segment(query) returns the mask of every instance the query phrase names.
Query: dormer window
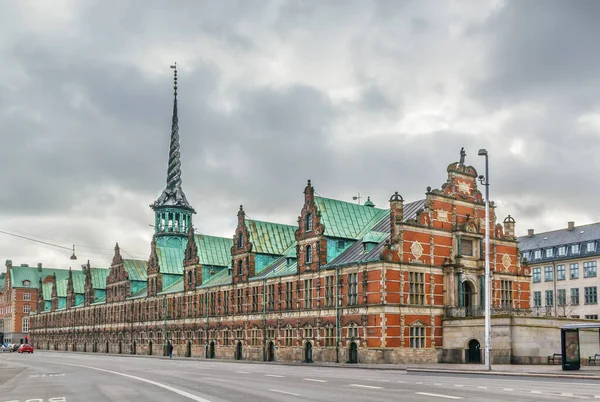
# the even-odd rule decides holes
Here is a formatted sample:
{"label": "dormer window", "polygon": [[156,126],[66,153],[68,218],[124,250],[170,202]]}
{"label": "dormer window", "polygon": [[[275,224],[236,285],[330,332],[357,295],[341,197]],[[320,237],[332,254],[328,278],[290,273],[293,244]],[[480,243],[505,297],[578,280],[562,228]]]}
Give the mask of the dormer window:
{"label": "dormer window", "polygon": [[305,232],[309,232],[313,230],[313,218],[312,213],[307,213],[305,217]]}
{"label": "dormer window", "polygon": [[594,252],[595,250],[595,242],[591,241],[592,242],[588,242],[586,246],[586,252]]}
{"label": "dormer window", "polygon": [[188,271],[188,286],[192,286],[192,271]]}
{"label": "dormer window", "polygon": [[534,251],[534,259],[541,259],[541,249],[540,251],[539,249]]}
{"label": "dormer window", "polygon": [[312,247],[309,245],[307,245],[305,251],[305,262],[307,263],[311,263],[312,261]]}
{"label": "dormer window", "polygon": [[551,248],[545,250],[545,256],[546,258],[550,258],[553,257],[553,251],[555,251]]}
{"label": "dormer window", "polygon": [[560,246],[558,249],[558,256],[566,256],[566,246]]}
{"label": "dormer window", "polygon": [[571,254],[579,254],[580,252],[580,248],[579,244],[574,244],[572,245],[571,246]]}
{"label": "dormer window", "polygon": [[31,286],[31,282],[29,280],[25,280],[22,283],[24,288],[25,287],[29,287]]}
{"label": "dormer window", "polygon": [[237,248],[239,249],[243,248],[244,242],[243,232],[242,234],[241,231],[238,235],[237,240]]}
{"label": "dormer window", "polygon": [[366,253],[367,253],[374,249],[376,245],[376,243],[365,242],[364,244],[363,242],[363,252]]}

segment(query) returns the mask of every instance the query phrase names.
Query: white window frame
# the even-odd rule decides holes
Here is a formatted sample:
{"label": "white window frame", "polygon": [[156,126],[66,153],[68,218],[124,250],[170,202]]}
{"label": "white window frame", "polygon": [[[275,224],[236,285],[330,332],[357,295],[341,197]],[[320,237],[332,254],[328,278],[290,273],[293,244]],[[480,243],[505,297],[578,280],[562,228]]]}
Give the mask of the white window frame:
{"label": "white window frame", "polygon": [[580,252],[580,247],[579,243],[576,243],[571,245],[571,254],[579,254]]}
{"label": "white window frame", "polygon": [[558,256],[566,256],[567,252],[566,246],[562,246],[558,247]]}
{"label": "white window frame", "polygon": [[24,293],[23,296],[23,300],[28,301],[32,300],[31,299],[31,293]]}
{"label": "white window frame", "polygon": [[542,255],[542,253],[541,249],[539,249],[534,251],[534,259],[541,259]]}
{"label": "white window frame", "polygon": [[22,320],[22,332],[29,332],[29,317],[23,317]]}
{"label": "white window frame", "polygon": [[596,248],[595,242],[593,241],[589,241],[591,242],[587,242],[586,247],[586,252],[594,252]]}
{"label": "white window frame", "polygon": [[31,309],[31,306],[29,305],[23,305],[23,313],[27,313],[26,314],[30,313]]}

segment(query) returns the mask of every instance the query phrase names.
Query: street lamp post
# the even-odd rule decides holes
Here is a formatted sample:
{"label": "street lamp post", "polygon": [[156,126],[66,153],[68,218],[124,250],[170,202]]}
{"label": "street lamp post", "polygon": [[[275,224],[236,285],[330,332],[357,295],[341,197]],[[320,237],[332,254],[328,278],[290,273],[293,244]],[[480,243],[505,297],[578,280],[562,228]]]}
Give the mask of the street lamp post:
{"label": "street lamp post", "polygon": [[491,359],[490,355],[491,351],[491,303],[490,268],[489,253],[490,249],[489,232],[489,179],[488,156],[488,152],[484,149],[480,149],[477,155],[485,157],[485,177],[479,175],[479,179],[485,187],[485,330],[484,334],[485,342],[485,368],[487,371],[491,371]]}

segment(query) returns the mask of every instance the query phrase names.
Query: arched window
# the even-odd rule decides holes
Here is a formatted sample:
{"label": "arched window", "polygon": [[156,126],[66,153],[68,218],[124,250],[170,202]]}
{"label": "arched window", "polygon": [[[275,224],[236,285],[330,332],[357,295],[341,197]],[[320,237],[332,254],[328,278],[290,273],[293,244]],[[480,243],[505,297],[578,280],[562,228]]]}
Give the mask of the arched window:
{"label": "arched window", "polygon": [[242,275],[242,260],[238,260],[237,264],[238,268],[237,271],[237,275]]}
{"label": "arched window", "polygon": [[307,244],[305,251],[305,262],[307,263],[311,263],[312,261],[312,246],[308,245]]}
{"label": "arched window", "polygon": [[240,232],[238,235],[237,242],[237,246],[239,249],[243,248],[244,240],[243,235],[244,234]]}
{"label": "arched window", "polygon": [[308,232],[312,231],[313,229],[313,218],[312,213],[307,213],[305,217],[305,231]]}
{"label": "arched window", "polygon": [[192,270],[188,271],[188,286],[192,286],[192,271],[190,271]]}

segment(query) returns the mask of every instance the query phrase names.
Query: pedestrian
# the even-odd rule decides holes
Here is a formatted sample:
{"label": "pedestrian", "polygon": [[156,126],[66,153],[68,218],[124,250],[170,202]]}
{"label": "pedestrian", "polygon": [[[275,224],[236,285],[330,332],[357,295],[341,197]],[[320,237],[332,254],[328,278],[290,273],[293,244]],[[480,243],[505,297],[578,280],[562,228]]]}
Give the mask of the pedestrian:
{"label": "pedestrian", "polygon": [[167,346],[167,351],[169,358],[172,358],[173,348],[173,346],[169,340]]}

